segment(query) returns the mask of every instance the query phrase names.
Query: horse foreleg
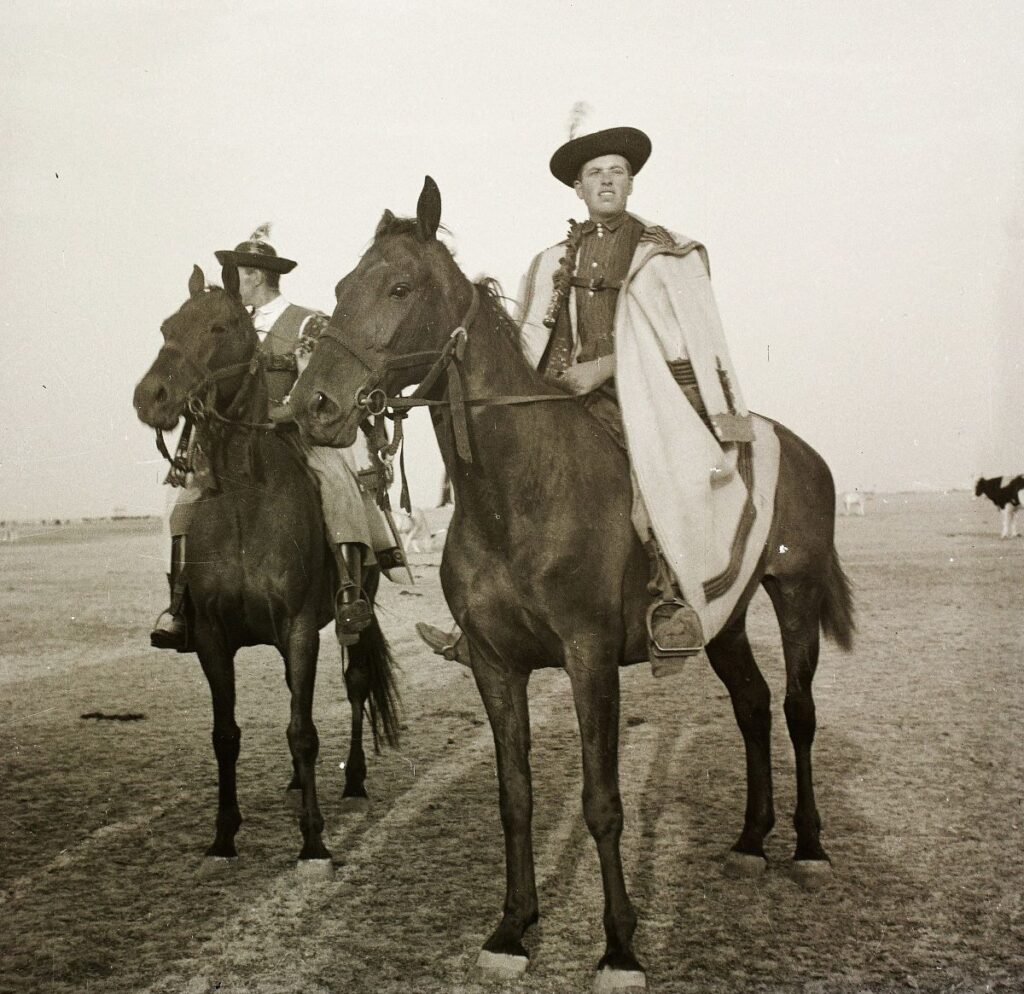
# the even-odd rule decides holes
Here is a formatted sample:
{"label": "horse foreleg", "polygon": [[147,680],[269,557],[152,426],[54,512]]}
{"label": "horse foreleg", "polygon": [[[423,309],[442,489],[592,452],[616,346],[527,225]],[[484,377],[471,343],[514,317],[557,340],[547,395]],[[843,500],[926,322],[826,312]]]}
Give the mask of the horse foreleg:
{"label": "horse foreleg", "polygon": [[581,733],[583,769],[583,808],[585,821],[597,847],[601,869],[604,898],[603,922],[606,935],[606,950],[598,965],[598,988],[614,989],[625,985],[644,986],[644,971],[633,952],[632,941],[637,919],[626,889],[620,851],[620,842],[624,819],[618,779],[618,740],[620,697],[617,659],[601,659],[597,651],[587,652],[579,640],[574,640],[566,661]]}
{"label": "horse foreleg", "polygon": [[354,648],[350,650],[349,664],[345,672],[345,682],[347,695],[351,708],[351,726],[350,747],[345,769],[345,784],[342,797],[347,800],[350,807],[357,805],[359,801],[368,799],[365,784],[367,768],[363,745],[363,722],[366,703],[370,693],[368,680],[362,656]]}
{"label": "horse foreleg", "polygon": [[521,973],[528,966],[528,957],[521,941],[526,931],[539,917],[531,834],[532,812],[532,787],[529,761],[530,739],[529,709],[527,693],[528,674],[503,670],[500,662],[474,645],[472,649],[474,661],[473,673],[490,722],[495,743],[499,790],[500,812],[504,836],[506,859],[506,894],[502,920],[484,945],[477,964],[486,971],[504,975]]}
{"label": "horse foreleg", "polygon": [[821,819],[816,804],[813,782],[811,753],[816,730],[816,711],[812,693],[812,682],[817,666],[820,646],[819,621],[820,593],[816,584],[806,580],[777,580],[767,588],[776,610],[781,629],[787,680],[784,710],[796,760],[797,800],[793,820],[797,838],[795,856],[797,873],[807,880],[829,869],[829,857],[820,843]]}
{"label": "horse foreleg", "polygon": [[315,765],[319,750],[319,739],[312,712],[319,642],[319,634],[313,619],[301,616],[296,618],[289,635],[285,663],[288,670],[288,683],[291,693],[291,708],[287,736],[294,764],[298,772],[302,794],[302,809],[298,820],[303,837],[303,847],[299,854],[300,868],[308,861],[328,861],[332,858],[322,839],[324,822],[318,803],[315,773]]}
{"label": "horse foreleg", "polygon": [[233,654],[226,649],[218,638],[207,630],[201,628],[197,633],[197,652],[211,691],[213,710],[212,743],[218,766],[218,804],[215,839],[206,852],[207,857],[222,859],[238,857],[234,840],[242,821],[237,801],[236,769],[240,746],[240,730],[235,720],[235,679]]}
{"label": "horse foreleg", "polygon": [[746,632],[744,614],[708,644],[706,651],[712,667],[729,692],[736,721],[745,743],[747,795],[743,829],[726,862],[725,871],[734,875],[761,873],[765,868],[764,840],[774,827],[774,813],[770,747],[771,714],[770,709],[770,691],[755,661]]}

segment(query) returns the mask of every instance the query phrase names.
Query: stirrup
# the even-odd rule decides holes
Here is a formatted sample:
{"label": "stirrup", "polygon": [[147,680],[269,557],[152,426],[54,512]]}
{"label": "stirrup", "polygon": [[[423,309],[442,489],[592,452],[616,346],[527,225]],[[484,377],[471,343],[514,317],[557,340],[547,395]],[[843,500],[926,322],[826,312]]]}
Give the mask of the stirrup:
{"label": "stirrup", "polygon": [[339,600],[351,586],[345,586],[337,593],[335,601],[335,617],[337,628],[341,631],[350,634],[355,634],[362,631],[370,625],[373,617],[372,607],[364,592],[360,588],[356,599],[346,602]]}
{"label": "stirrup", "polygon": [[155,648],[162,649],[172,649],[180,653],[187,653],[195,651],[187,619],[181,615],[174,615],[167,609],[158,617],[150,634],[150,645]]}
{"label": "stirrup", "polygon": [[665,658],[675,658],[696,655],[704,649],[702,626],[696,611],[684,601],[678,598],[657,600],[649,606],[646,615],[646,624],[652,657]]}

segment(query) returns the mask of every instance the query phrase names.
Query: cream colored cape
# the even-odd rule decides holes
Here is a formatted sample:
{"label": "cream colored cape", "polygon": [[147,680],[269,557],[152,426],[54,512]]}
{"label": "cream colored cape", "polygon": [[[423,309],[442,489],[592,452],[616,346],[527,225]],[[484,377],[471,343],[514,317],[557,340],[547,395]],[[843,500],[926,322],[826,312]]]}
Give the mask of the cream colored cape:
{"label": "cream colored cape", "polygon": [[[620,292],[615,317],[616,383],[633,473],[650,525],[686,599],[700,614],[707,642],[722,628],[751,576],[765,544],[772,515],[780,452],[772,423],[748,413],[743,401],[726,345],[712,290],[703,246],[649,225],[637,248]],[[563,243],[538,254],[522,283],[518,316],[524,355],[537,367],[551,335],[543,323],[552,292],[552,278],[565,248]],[[712,436],[672,376],[667,361],[687,358],[692,364],[702,398],[716,433]],[[749,491],[737,469],[737,448],[724,452],[720,443],[752,440]],[[579,347],[574,293],[568,300],[577,355]]]}

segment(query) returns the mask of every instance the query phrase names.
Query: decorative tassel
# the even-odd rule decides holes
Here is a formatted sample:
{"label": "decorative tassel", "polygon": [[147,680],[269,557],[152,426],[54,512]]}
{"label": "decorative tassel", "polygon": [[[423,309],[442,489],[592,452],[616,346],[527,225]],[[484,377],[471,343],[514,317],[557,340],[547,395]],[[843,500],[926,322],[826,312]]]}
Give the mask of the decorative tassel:
{"label": "decorative tassel", "polygon": [[582,237],[582,225],[572,219],[568,219],[569,228],[565,253],[559,261],[559,265],[553,276],[553,293],[543,323],[546,328],[554,329],[559,312],[571,289],[571,279],[575,270],[576,260]]}

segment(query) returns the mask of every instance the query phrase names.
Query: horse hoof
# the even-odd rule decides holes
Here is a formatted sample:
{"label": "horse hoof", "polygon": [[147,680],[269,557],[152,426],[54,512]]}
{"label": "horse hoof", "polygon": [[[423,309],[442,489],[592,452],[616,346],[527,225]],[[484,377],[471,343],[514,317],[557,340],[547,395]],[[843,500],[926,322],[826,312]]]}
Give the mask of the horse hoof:
{"label": "horse hoof", "polygon": [[621,970],[609,968],[605,968],[598,971],[594,978],[593,989],[594,994],[610,994],[610,992],[646,990],[646,974],[640,970]]}
{"label": "horse hoof", "polygon": [[742,853],[732,850],[727,853],[723,866],[723,876],[736,879],[745,878],[755,878],[763,875],[767,868],[767,862],[764,857],[746,853]]}
{"label": "horse hoof", "polygon": [[340,809],[341,813],[353,814],[358,813],[364,813],[369,810],[371,803],[369,798],[364,796],[343,796],[340,803]]}
{"label": "horse hoof", "polygon": [[218,875],[233,871],[238,865],[238,856],[230,857],[206,855],[199,867],[199,875],[206,876]]}
{"label": "horse hoof", "polygon": [[301,879],[312,881],[328,881],[334,878],[334,864],[331,858],[326,859],[300,859],[297,863],[297,872]]}
{"label": "horse hoof", "polygon": [[477,960],[477,967],[485,973],[496,978],[514,978],[522,975],[527,970],[529,963],[528,958],[524,956],[496,953],[486,950],[481,950]]}
{"label": "horse hoof", "polygon": [[832,874],[832,868],[829,860],[794,860],[791,869],[791,876],[794,881],[805,890],[812,890],[817,889],[831,882]]}

